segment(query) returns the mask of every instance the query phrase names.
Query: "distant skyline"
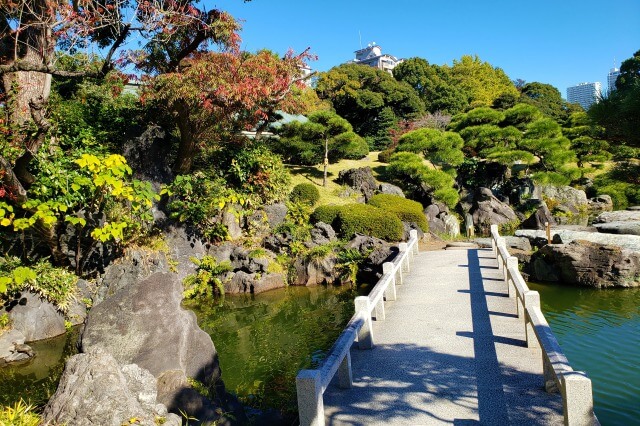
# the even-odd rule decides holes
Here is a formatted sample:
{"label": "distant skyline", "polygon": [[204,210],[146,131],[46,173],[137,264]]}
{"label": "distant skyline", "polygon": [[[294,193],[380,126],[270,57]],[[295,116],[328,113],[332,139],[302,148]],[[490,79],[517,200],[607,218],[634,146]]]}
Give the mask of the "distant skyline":
{"label": "distant skyline", "polygon": [[299,53],[308,47],[319,59],[309,64],[315,70],[324,71],[354,58],[354,51],[372,42],[381,46],[383,52],[400,58],[421,57],[433,64],[450,64],[464,55],[478,55],[480,59],[504,70],[512,80],[519,79],[551,84],[566,98],[566,88],[585,82],[601,82],[605,87],[609,70],[640,50],[640,0],[619,0],[610,5],[595,0],[536,1],[529,4],[501,0],[488,2],[470,1],[397,0],[392,2],[353,0],[349,1],[273,0],[253,0],[245,4],[242,0],[211,1],[203,0],[205,7],[225,10],[242,22],[242,48],[252,52],[266,47],[282,55],[290,48]]}

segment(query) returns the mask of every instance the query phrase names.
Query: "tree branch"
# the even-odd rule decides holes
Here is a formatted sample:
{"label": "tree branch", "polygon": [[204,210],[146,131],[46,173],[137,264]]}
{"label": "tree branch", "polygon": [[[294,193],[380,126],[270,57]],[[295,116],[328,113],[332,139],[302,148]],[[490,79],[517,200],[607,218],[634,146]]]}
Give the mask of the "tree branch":
{"label": "tree branch", "polygon": [[0,156],[0,181],[8,194],[8,198],[10,199],[18,205],[20,205],[27,201],[27,193],[15,174],[10,163],[2,156]]}
{"label": "tree branch", "polygon": [[82,78],[93,77],[98,78],[103,76],[102,71],[66,71],[58,69],[55,66],[46,64],[23,61],[16,61],[16,62],[4,65],[0,65],[0,75],[8,73],[24,71],[27,72],[38,72],[53,75],[51,76],[70,78]]}
{"label": "tree branch", "polygon": [[129,34],[131,30],[131,24],[126,24],[122,31],[114,42],[106,56],[101,71],[100,71],[102,75],[106,75],[113,68],[112,59],[113,56],[116,51],[121,45],[125,40]]}

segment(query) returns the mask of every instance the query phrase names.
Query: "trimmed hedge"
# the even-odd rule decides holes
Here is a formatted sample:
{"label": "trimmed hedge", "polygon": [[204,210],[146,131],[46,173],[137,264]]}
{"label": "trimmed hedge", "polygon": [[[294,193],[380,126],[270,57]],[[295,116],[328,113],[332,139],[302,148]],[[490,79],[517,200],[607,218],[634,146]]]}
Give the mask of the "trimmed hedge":
{"label": "trimmed hedge", "polygon": [[368,203],[373,206],[377,207],[387,212],[395,214],[402,222],[412,222],[417,224],[421,228],[423,232],[428,232],[429,226],[423,211],[423,207],[421,203],[397,195],[389,194],[377,194],[370,198]]}
{"label": "trimmed hedge", "polygon": [[358,233],[390,241],[401,241],[404,233],[404,228],[401,221],[397,215],[391,215],[382,209],[371,205],[355,203],[340,206],[332,205],[318,206],[311,216],[311,222],[316,223],[321,221],[331,225],[342,238],[351,238],[354,233]]}
{"label": "trimmed hedge", "polygon": [[370,205],[354,203],[342,206],[334,223],[338,233],[344,237],[349,238],[355,233],[359,233],[389,241],[398,241],[402,240],[404,230],[401,220],[395,215],[389,215],[383,210]]}
{"label": "trimmed hedge", "polygon": [[293,202],[301,202],[307,204],[311,206],[315,205],[320,199],[320,194],[318,188],[314,184],[310,183],[302,183],[295,186],[291,192],[289,198]]}
{"label": "trimmed hedge", "polygon": [[333,222],[335,221],[342,206],[332,205],[322,205],[317,207],[310,217],[311,223],[323,222],[333,226]]}

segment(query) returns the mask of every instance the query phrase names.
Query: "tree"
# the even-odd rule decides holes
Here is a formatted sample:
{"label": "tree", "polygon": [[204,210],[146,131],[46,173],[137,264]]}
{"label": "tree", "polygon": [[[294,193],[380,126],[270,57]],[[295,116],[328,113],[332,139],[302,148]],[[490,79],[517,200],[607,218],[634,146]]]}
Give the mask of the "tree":
{"label": "tree", "polygon": [[320,98],[330,100],[336,112],[350,122],[355,132],[364,137],[371,140],[371,146],[378,148],[383,144],[388,142],[387,129],[399,119],[409,119],[419,116],[424,110],[424,105],[412,88],[406,83],[399,82],[386,72],[366,66],[357,64],[344,64],[333,68],[319,77],[316,89]]}
{"label": "tree", "polygon": [[[237,30],[239,26],[231,16],[217,9],[206,12],[193,6],[194,1],[169,2],[162,0],[147,0],[143,2],[127,0],[79,0],[67,1],[33,0],[10,0],[0,4],[0,75],[7,117],[6,127],[11,131],[11,143],[16,149],[15,159],[4,157],[4,151],[0,156],[0,173],[3,185],[14,195],[13,200],[19,203],[27,199],[26,188],[35,180],[28,170],[29,163],[42,145],[50,126],[47,116],[47,103],[50,93],[52,77],[81,78],[106,76],[117,64],[133,63],[161,73],[175,69],[182,60],[211,42],[230,47],[236,46],[238,42]],[[73,52],[91,45],[104,49],[106,53],[100,66],[90,63],[73,71],[64,70],[57,61],[56,47]],[[145,44],[141,52],[123,52],[122,48],[127,40],[136,36]]]}
{"label": "tree", "polygon": [[327,169],[330,161],[336,161],[343,158],[360,158],[368,153],[368,148],[366,142],[354,132],[350,122],[331,111],[319,111],[309,115],[307,122],[303,123],[296,121],[284,125],[277,131],[281,139],[274,141],[273,150],[282,155],[286,160],[295,164],[314,165],[322,162],[324,166],[323,173],[323,186],[327,186]]}
{"label": "tree", "polygon": [[620,74],[616,81],[616,89],[623,92],[633,87],[635,82],[640,81],[640,49],[634,53],[632,57],[623,61],[620,67]]}
{"label": "tree", "polygon": [[569,138],[571,142],[571,148],[576,154],[578,167],[582,168],[586,162],[593,163],[601,163],[610,159],[612,155],[608,152],[609,144],[603,138],[605,133],[605,129],[594,124],[585,112],[572,113],[568,121],[569,127],[563,129],[563,134]]}
{"label": "tree", "polygon": [[512,82],[503,70],[493,66],[487,62],[482,62],[478,56],[463,55],[460,60],[454,60],[452,67],[442,67],[445,74],[448,74],[448,79],[449,84],[459,87],[469,94],[471,106],[473,107],[490,106],[500,95],[509,94],[518,95],[518,91]]}
{"label": "tree", "polygon": [[415,89],[416,92],[424,103],[427,111],[434,113],[438,111],[448,114],[455,114],[463,111],[469,105],[469,95],[458,87],[449,83],[447,79],[448,74],[436,65],[431,65],[424,59],[415,57],[408,59],[397,66],[393,71],[394,77],[399,81],[405,82]]}
{"label": "tree", "polygon": [[175,117],[180,134],[180,144],[174,169],[177,174],[186,174],[191,170],[194,158],[203,146],[242,139],[241,131],[255,128],[259,134],[275,115],[277,109],[287,108],[293,100],[291,89],[301,82],[299,67],[307,56],[306,52],[295,56],[291,51],[282,59],[269,51],[263,50],[255,54],[230,52],[217,53],[213,52],[203,53],[192,58],[183,60],[177,72],[164,73],[150,79],[142,95],[145,101],[151,101],[169,110]]}
{"label": "tree", "polygon": [[564,123],[568,118],[571,110],[576,108],[562,99],[560,91],[552,85],[538,82],[532,82],[524,85],[521,90],[520,102],[526,103],[534,106],[542,112],[546,116],[560,123]]}
{"label": "tree", "polygon": [[434,164],[449,169],[462,163],[464,158],[462,150],[464,143],[463,139],[456,133],[452,132],[443,132],[435,129],[423,128],[406,133],[399,139],[399,143],[396,151],[400,152],[404,151],[423,154],[426,159],[430,160]]}

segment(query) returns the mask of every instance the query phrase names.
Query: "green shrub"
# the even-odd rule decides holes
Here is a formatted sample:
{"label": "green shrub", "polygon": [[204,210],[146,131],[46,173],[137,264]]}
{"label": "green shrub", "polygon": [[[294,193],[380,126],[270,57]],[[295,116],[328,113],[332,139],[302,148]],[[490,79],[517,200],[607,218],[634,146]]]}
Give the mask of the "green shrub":
{"label": "green shrub", "polygon": [[311,223],[323,222],[332,225],[336,219],[340,210],[341,210],[341,206],[333,205],[321,205],[315,209],[311,216]]}
{"label": "green shrub", "polygon": [[290,194],[289,198],[292,202],[299,203],[304,203],[308,204],[312,206],[316,204],[320,198],[320,194],[318,189],[315,184],[309,183],[302,183],[295,186]]}
{"label": "green shrub", "polygon": [[402,239],[404,230],[402,223],[396,215],[390,215],[382,209],[370,205],[362,204],[349,204],[344,206],[340,207],[335,223],[338,233],[344,237],[349,238],[355,233],[359,233],[382,239],[389,241],[399,241]]}
{"label": "green shrub", "polygon": [[402,221],[416,223],[425,233],[429,229],[427,220],[423,212],[423,208],[422,204],[416,201],[410,200],[400,196],[391,194],[377,194],[372,197],[368,203],[373,206],[380,208],[388,212],[394,213]]}
{"label": "green shrub", "polygon": [[395,149],[393,148],[389,148],[379,152],[378,157],[378,161],[384,163],[389,163],[391,156],[395,153]]}

